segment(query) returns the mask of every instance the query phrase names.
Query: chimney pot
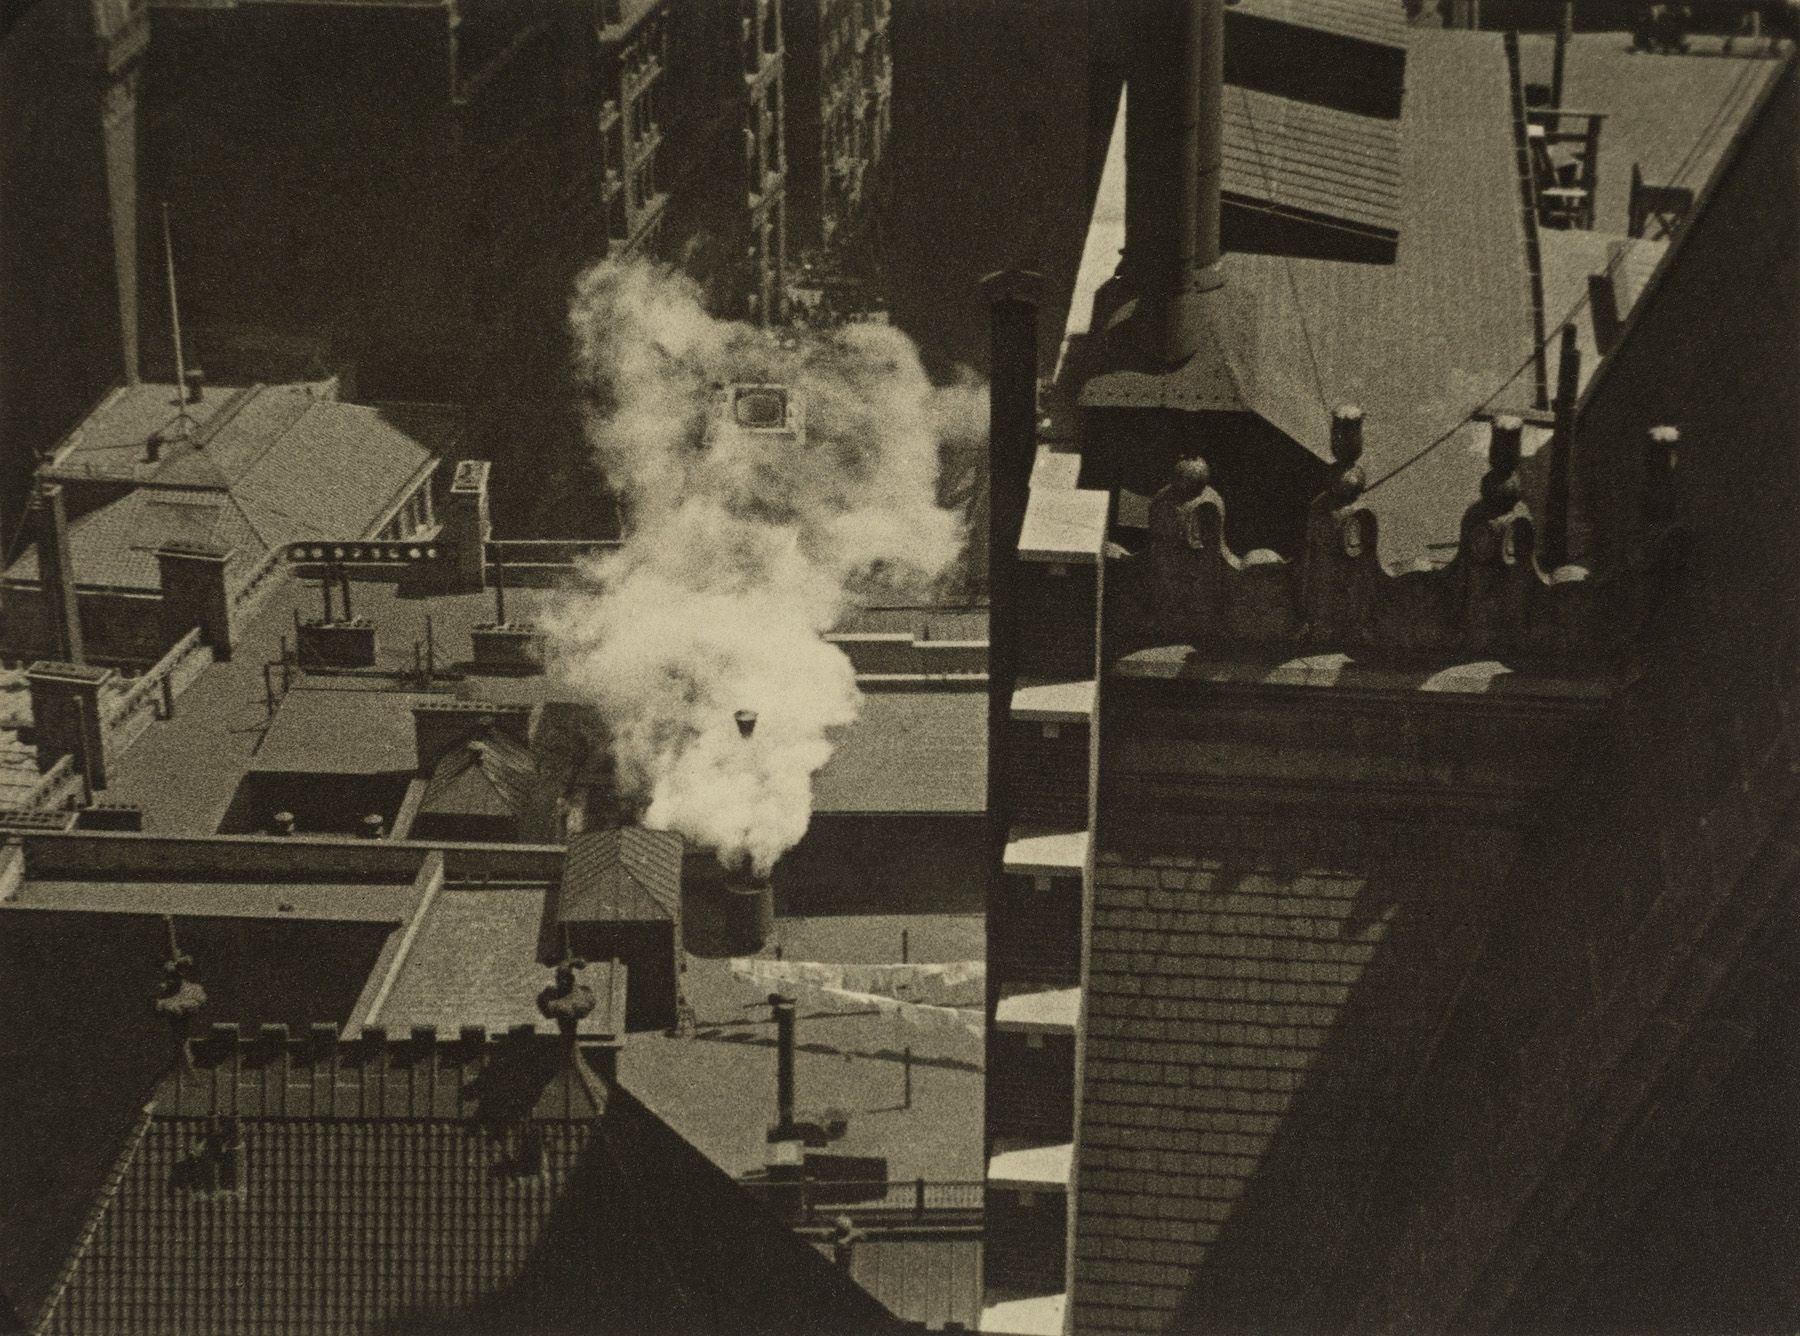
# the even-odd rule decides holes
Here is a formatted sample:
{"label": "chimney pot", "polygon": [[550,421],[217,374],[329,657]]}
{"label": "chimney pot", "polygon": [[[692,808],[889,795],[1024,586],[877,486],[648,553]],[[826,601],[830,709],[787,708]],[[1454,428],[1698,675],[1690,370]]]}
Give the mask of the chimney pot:
{"label": "chimney pot", "polygon": [[758,719],[757,711],[749,710],[737,710],[733,716],[741,736],[747,739],[752,736]]}
{"label": "chimney pot", "polygon": [[385,820],[379,813],[370,813],[363,818],[361,825],[361,833],[365,838],[377,840],[382,839],[385,833]]}
{"label": "chimney pot", "polygon": [[1355,463],[1363,455],[1363,411],[1358,405],[1346,404],[1335,410],[1332,420],[1330,438],[1330,447],[1334,459],[1341,464]]}
{"label": "chimney pot", "polygon": [[1519,467],[1522,451],[1522,438],[1523,424],[1520,418],[1510,415],[1502,415],[1494,419],[1491,425],[1489,460],[1490,470],[1498,474],[1510,475]]}
{"label": "chimney pot", "polygon": [[290,836],[294,834],[295,830],[296,819],[293,813],[284,810],[274,814],[272,820],[275,834],[281,836]]}

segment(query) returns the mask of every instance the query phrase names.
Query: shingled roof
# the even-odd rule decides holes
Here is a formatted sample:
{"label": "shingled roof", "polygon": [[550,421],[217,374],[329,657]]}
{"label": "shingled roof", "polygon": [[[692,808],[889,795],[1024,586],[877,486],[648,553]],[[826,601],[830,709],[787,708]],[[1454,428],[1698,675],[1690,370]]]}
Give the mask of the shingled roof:
{"label": "shingled roof", "polygon": [[[88,1230],[36,1328],[47,1333],[160,1329],[199,1332],[562,1331],[877,1332],[900,1326],[625,1094],[605,1083],[582,1053],[556,1036],[418,1033],[401,1040],[377,1032],[340,1045],[331,1026],[307,1035],[217,1033],[194,1046],[193,1066],[176,1065],[128,1136]],[[710,1230],[725,1229],[730,1246],[711,1252],[695,1244]]]}
{"label": "shingled roof", "polygon": [[616,829],[582,832],[570,837],[562,878],[557,891],[553,918],[560,923],[630,920],[651,921],[679,918],[683,851],[682,837],[673,833],[629,826]]}
{"label": "shingled roof", "polygon": [[[302,539],[369,535],[429,475],[437,457],[454,448],[457,428],[449,414],[423,406],[367,406],[325,398],[310,384],[213,390],[201,404],[189,407],[189,431],[178,435],[172,387],[149,385],[123,388],[107,398],[61,446],[46,473],[74,485],[127,485],[133,490],[75,516],[71,524],[76,579],[81,584],[153,589],[160,587],[154,551],[168,541],[208,542],[233,552],[233,576],[284,543]],[[27,582],[39,579],[36,545],[27,547],[6,570],[5,579]],[[161,441],[153,461],[146,446],[153,437]]]}

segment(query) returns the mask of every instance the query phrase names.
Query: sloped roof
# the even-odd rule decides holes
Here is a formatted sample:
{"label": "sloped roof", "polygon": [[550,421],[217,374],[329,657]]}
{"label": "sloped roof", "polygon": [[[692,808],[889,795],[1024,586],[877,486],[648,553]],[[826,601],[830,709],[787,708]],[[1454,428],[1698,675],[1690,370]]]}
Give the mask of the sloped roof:
{"label": "sloped roof", "polygon": [[[1080,390],[1084,406],[1249,408],[1320,459],[1329,459],[1329,412],[1340,403],[1358,403],[1366,413],[1364,471],[1375,480],[1485,403],[1495,412],[1529,407],[1533,386],[1524,366],[1537,340],[1512,132],[1510,77],[1500,34],[1421,30],[1410,34],[1405,104],[1398,125],[1398,247],[1393,264],[1231,252],[1224,257],[1225,284],[1208,298],[1210,347],[1173,373],[1141,368],[1095,346],[1086,324],[1091,295],[1112,271],[1123,237],[1123,125],[1116,126],[1084,255],[1069,331],[1072,357],[1095,368]],[[1392,560],[1419,555],[1428,543],[1451,536],[1486,464],[1481,453],[1452,445],[1368,496],[1381,522],[1382,552]],[[1256,119],[1260,108],[1281,103],[1228,87],[1225,99]]]}
{"label": "sloped roof", "polygon": [[679,918],[683,851],[682,837],[670,832],[628,826],[610,830],[581,832],[571,837],[556,900],[555,921],[563,923],[607,921],[673,920]]}
{"label": "sloped roof", "polygon": [[1241,88],[1230,88],[1222,98],[1223,158],[1222,188],[1226,205],[1277,213],[1393,240],[1401,225],[1401,177],[1398,123]]}
{"label": "sloped roof", "polygon": [[[162,545],[175,542],[210,544],[232,552],[227,579],[251,567],[268,549],[230,495],[222,491],[146,486],[70,521],[70,540],[77,580],[81,584],[148,590],[160,589],[160,574],[155,552]],[[8,580],[35,581],[41,577],[36,543],[25,547],[4,574]]]}
{"label": "sloped roof", "polygon": [[[209,541],[234,552],[233,575],[283,543],[309,538],[366,536],[429,472],[435,458],[454,443],[455,419],[430,405],[374,407],[321,398],[311,385],[254,386],[227,394],[216,391],[188,410],[194,426],[186,439],[166,441],[155,464],[144,459],[146,440],[169,427],[175,415],[171,387],[143,386],[111,395],[68,440],[50,470],[53,476],[135,483],[134,490],[71,521],[77,583],[152,589],[160,587],[153,551],[165,541]],[[39,579],[36,545],[20,553],[5,578],[27,581]]]}
{"label": "sloped roof", "polygon": [[537,769],[529,749],[497,729],[450,749],[439,761],[430,778],[419,809],[421,813],[466,816],[518,816],[529,808],[537,779]]}
{"label": "sloped roof", "polygon": [[[376,1040],[330,1047],[320,1040],[291,1041],[283,1058],[262,1039],[234,1045],[240,1056],[172,1075],[125,1141],[117,1170],[40,1328],[49,1333],[190,1328],[200,1314],[214,1331],[493,1331],[873,1333],[901,1330],[898,1323],[623,1091],[609,1088],[556,1037],[500,1040]],[[221,1127],[209,1118],[216,1091],[241,1100],[234,1125]],[[236,1183],[220,1186],[210,1165],[236,1139]],[[338,1104],[312,1099],[330,1085]]]}

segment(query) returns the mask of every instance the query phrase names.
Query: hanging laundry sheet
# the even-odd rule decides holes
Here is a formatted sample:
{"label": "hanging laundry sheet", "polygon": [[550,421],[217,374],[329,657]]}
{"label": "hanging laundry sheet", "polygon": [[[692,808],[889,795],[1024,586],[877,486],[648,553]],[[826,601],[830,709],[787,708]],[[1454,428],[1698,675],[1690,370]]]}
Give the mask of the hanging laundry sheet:
{"label": "hanging laundry sheet", "polygon": [[733,974],[762,988],[785,993],[807,1004],[878,1010],[906,1027],[926,1031],[983,1034],[983,1014],[979,1001],[985,989],[985,961],[909,964],[839,964],[742,957],[730,961]]}

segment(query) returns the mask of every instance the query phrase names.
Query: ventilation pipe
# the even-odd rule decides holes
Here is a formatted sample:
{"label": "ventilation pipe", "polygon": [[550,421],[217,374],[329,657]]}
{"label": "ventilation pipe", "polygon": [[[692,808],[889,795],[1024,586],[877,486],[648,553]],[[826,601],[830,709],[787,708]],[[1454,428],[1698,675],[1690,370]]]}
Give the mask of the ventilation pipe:
{"label": "ventilation pipe", "polygon": [[1127,81],[1126,144],[1126,240],[1121,272],[1136,297],[1146,352],[1165,365],[1179,365],[1198,349],[1205,334],[1204,294],[1222,285],[1220,237],[1224,0],[1155,0],[1145,23],[1139,24]]}

